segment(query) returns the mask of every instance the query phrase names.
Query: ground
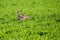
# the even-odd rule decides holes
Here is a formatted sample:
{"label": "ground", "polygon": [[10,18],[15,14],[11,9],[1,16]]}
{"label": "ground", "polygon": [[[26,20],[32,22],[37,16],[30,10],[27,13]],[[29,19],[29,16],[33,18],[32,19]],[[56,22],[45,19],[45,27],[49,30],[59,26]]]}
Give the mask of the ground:
{"label": "ground", "polygon": [[[0,40],[60,40],[60,0],[0,0]],[[28,15],[32,18],[28,19],[27,19],[23,21],[20,21],[17,19],[18,15],[17,17],[17,12],[18,10],[22,10],[24,14]]]}

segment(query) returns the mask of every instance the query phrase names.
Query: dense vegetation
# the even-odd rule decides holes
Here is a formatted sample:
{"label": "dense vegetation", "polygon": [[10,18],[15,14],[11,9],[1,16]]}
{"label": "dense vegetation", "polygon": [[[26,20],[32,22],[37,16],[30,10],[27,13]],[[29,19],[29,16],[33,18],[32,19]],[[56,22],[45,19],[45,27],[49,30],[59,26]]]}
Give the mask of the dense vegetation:
{"label": "dense vegetation", "polygon": [[[0,40],[60,40],[60,0],[0,0]],[[18,21],[17,18],[17,12],[16,14],[17,10],[22,10],[24,14],[25,13],[27,16],[28,14],[31,18],[32,16],[32,18],[22,21]]]}

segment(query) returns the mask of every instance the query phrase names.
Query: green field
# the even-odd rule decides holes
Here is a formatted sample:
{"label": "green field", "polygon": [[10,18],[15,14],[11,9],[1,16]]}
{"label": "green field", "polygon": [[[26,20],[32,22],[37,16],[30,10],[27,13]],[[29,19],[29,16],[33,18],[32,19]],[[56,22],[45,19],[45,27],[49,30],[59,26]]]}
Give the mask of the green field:
{"label": "green field", "polygon": [[[60,0],[0,0],[0,40],[60,40]],[[17,19],[18,15],[17,17],[17,12],[18,10],[22,10],[24,14],[28,15],[32,18],[28,19],[27,19],[23,21],[20,21]]]}

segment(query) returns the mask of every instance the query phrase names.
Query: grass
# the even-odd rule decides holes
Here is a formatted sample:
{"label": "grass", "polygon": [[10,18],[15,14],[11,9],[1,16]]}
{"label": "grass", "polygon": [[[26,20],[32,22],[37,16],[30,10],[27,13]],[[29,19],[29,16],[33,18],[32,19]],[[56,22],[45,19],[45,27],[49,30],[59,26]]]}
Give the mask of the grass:
{"label": "grass", "polygon": [[[60,0],[0,0],[0,40],[60,40]],[[25,14],[30,16],[34,18],[27,19],[29,20],[19,21],[17,19],[17,12],[16,14],[17,10],[23,10],[23,14],[24,12]]]}

